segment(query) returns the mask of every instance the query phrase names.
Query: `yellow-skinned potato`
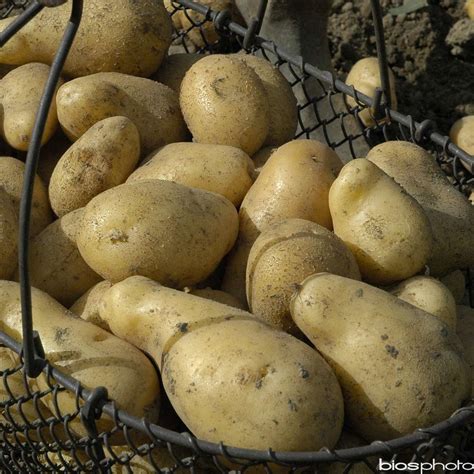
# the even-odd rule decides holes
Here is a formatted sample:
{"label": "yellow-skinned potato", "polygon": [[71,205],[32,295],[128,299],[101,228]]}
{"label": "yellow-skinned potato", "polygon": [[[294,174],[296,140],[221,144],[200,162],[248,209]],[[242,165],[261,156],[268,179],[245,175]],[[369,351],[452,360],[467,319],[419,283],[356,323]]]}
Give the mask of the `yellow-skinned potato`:
{"label": "yellow-skinned potato", "polygon": [[[171,21],[161,1],[149,0],[88,0],[84,5],[82,19],[77,35],[65,64],[64,72],[67,76],[78,77],[100,72],[116,72],[147,77],[157,70],[163,59],[171,42]],[[0,63],[13,64],[23,64],[35,61],[50,65],[56,53],[71,13],[71,3],[52,8],[45,8],[2,47],[0,53]],[[0,30],[4,29],[13,19],[9,18],[0,21]]]}
{"label": "yellow-skinned potato", "polygon": [[[474,155],[474,115],[473,115],[463,117],[455,122],[451,128],[450,133],[450,137],[451,141],[470,155]],[[474,17],[474,3],[472,7],[473,11],[473,19]]]}
{"label": "yellow-skinned potato", "polygon": [[[380,71],[377,57],[368,57],[360,60],[352,67],[346,79],[346,84],[354,86],[356,90],[370,97],[375,97],[376,89],[382,87],[380,76]],[[397,110],[396,82],[395,77],[391,69],[388,69],[390,84],[391,110]],[[366,126],[371,126],[375,124],[373,116],[375,112],[372,108],[365,108],[359,112],[359,117]],[[350,96],[346,96],[347,101],[350,106],[354,108],[357,104],[356,100]]]}
{"label": "yellow-skinned potato", "polygon": [[308,346],[290,335],[273,329],[246,312],[208,300],[164,287],[144,277],[133,277],[115,285],[104,295],[100,310],[101,315],[109,324],[113,332],[140,347],[152,356],[160,368],[165,389],[175,410],[193,433],[200,438],[246,448],[265,449],[271,446],[276,450],[316,450],[323,446],[334,446],[342,429],[343,411],[340,389],[332,372],[319,354]]}
{"label": "yellow-skinned potato", "polygon": [[174,27],[178,30],[182,29],[181,18],[181,14],[180,10],[176,11],[177,9],[173,4],[173,0],[164,0],[164,5],[169,15],[173,14],[172,15],[171,17],[173,22]]}
{"label": "yellow-skinned potato", "polygon": [[268,136],[270,120],[269,104],[263,84],[254,70],[233,56],[217,55],[211,55],[205,57],[193,65],[186,74],[181,84],[180,103],[184,118],[196,142],[201,143],[227,145],[240,148],[251,156],[260,149]]}
{"label": "yellow-skinned potato", "polygon": [[191,187],[210,191],[224,196],[236,206],[240,205],[246,193],[253,183],[254,167],[251,158],[238,148],[222,145],[209,145],[197,143],[174,143],[166,146],[157,151],[146,163],[131,174],[127,181],[129,183],[150,179],[158,179],[171,181]]}
{"label": "yellow-skinned potato", "polygon": [[461,269],[474,266],[474,235],[472,231],[474,224],[474,209],[465,196],[453,187],[437,164],[435,158],[422,148],[412,143],[400,141],[390,141],[374,147],[366,157],[374,163],[403,187],[406,192],[418,201],[423,208],[430,221],[434,238],[434,243],[432,255],[428,263],[432,276],[442,276],[456,269]]}
{"label": "yellow-skinned potato", "polygon": [[[172,54],[166,57],[158,71],[152,76],[153,79],[169,87],[179,95],[181,84],[185,75],[192,65],[204,57],[202,54],[190,53],[178,53],[176,54]],[[178,15],[174,15],[173,19],[177,16]]]}
{"label": "yellow-skinned potato", "polygon": [[462,346],[454,331],[439,319],[382,290],[361,282],[325,273],[311,276],[304,282],[291,302],[291,313],[296,323],[334,369],[343,390],[347,424],[357,434],[369,441],[391,439],[408,434],[421,427],[429,427],[447,418],[470,397],[471,385],[468,367],[464,359]]}
{"label": "yellow-skinned potato", "polygon": [[181,288],[194,285],[203,280],[213,272],[221,260],[232,247],[237,235],[238,219],[235,207],[225,198],[216,194],[183,186],[169,181],[150,180],[121,185],[98,195],[86,206],[77,243],[84,260],[106,280],[117,282],[133,275],[147,276],[169,286]]}
{"label": "yellow-skinned potato", "polygon": [[393,179],[372,163],[365,159],[355,159],[346,165],[332,186],[329,195],[329,203],[335,232],[346,244],[355,256],[364,279],[374,284],[387,285],[411,277],[423,269],[431,255],[433,240],[430,224],[421,206],[398,185]]}
{"label": "yellow-skinned potato", "polygon": [[[30,143],[38,109],[50,71],[50,67],[39,63],[31,63],[17,68],[7,74],[0,82],[0,103],[3,110],[0,131],[1,135],[11,147],[21,151],[27,151]],[[58,125],[58,118],[54,98],[48,114],[42,139],[42,144],[46,143],[54,134]],[[58,88],[62,83],[60,79]]]}
{"label": "yellow-skinned potato", "polygon": [[0,187],[0,279],[10,279],[16,269],[18,261],[18,235],[19,231],[18,224],[18,218],[16,210],[8,194]]}
{"label": "yellow-skinned potato", "polygon": [[[0,186],[8,195],[15,209],[17,216],[19,216],[19,212],[25,168],[25,164],[20,160],[10,157],[0,157]],[[40,178],[36,176],[34,182],[31,217],[30,232],[30,238],[35,236],[51,223],[53,217],[50,207],[48,197],[47,190]]]}
{"label": "yellow-skinned potato", "polygon": [[474,0],[466,0],[465,7],[466,12],[469,18],[470,18],[474,20]]}
{"label": "yellow-skinned potato", "polygon": [[83,209],[78,209],[55,221],[47,227],[31,241],[29,266],[29,272],[32,285],[45,292],[65,306],[69,305],[102,279],[89,267],[81,256],[77,247],[76,240],[82,224]]}
{"label": "yellow-skinned potato", "polygon": [[266,229],[255,242],[250,253],[247,267],[246,292],[250,310],[255,315],[278,329],[297,335],[299,331],[291,317],[289,306],[292,295],[299,284],[310,275],[322,272],[328,272],[359,280],[360,274],[355,258],[342,241],[334,234],[318,224],[300,219],[289,219],[277,222]]}
{"label": "yellow-skinned potato", "polygon": [[288,81],[277,68],[272,65],[268,60],[249,54],[238,54],[235,57],[242,61],[248,66],[252,68],[261,80],[264,86],[270,109],[270,120],[269,131],[264,145],[280,146],[292,140],[295,136],[298,123],[298,117],[297,100]]}
{"label": "yellow-skinned potato", "polygon": [[[119,408],[139,417],[145,416],[154,421],[157,417],[157,408],[156,403],[159,396],[159,381],[153,366],[146,356],[130,344],[87,322],[80,320],[53,299],[39,290],[32,288],[33,325],[40,333],[47,360],[66,374],[80,381],[83,386],[91,390],[101,385],[107,388],[109,397],[114,400]],[[0,329],[14,339],[21,340],[22,329],[21,318],[20,289],[18,283],[2,281],[0,285]],[[75,394],[65,391],[56,395],[61,413],[73,413],[76,409]],[[48,388],[45,373],[33,381],[35,389],[44,390]],[[113,421],[103,416],[98,422],[99,431],[113,427]],[[42,399],[53,412],[53,397],[49,395]],[[79,432],[84,433],[84,428],[78,419],[71,423]]]}
{"label": "yellow-skinned potato", "polygon": [[74,142],[96,123],[106,118],[118,116],[128,117],[136,126],[140,132],[142,152],[148,153],[166,144],[185,140],[187,135],[186,127],[181,113],[177,94],[166,86],[150,79],[140,78],[118,73],[100,73],[76,79],[65,84],[59,89],[57,96],[57,105],[59,121],[65,133]]}
{"label": "yellow-skinned potato", "polygon": [[457,308],[457,334],[463,345],[465,352],[465,358],[470,368],[471,379],[472,383],[472,390],[471,394],[474,394],[474,309],[468,306],[458,305]]}
{"label": "yellow-skinned potato", "polygon": [[56,215],[60,217],[84,206],[94,197],[104,191],[123,183],[134,170],[140,157],[140,137],[137,128],[132,121],[125,117],[111,117],[96,123],[77,140],[60,159],[52,174],[49,186],[49,195],[51,206]]}
{"label": "yellow-skinned potato", "polygon": [[209,288],[205,288],[201,289],[194,289],[189,292],[192,295],[197,296],[201,298],[207,299],[239,309],[246,310],[245,305],[241,304],[239,300],[230,294],[220,290],[216,290]]}
{"label": "yellow-skinned potato", "polygon": [[455,270],[440,279],[441,283],[445,285],[449,289],[453,296],[455,300],[456,304],[461,304],[465,294],[466,290],[466,281],[463,272],[459,270]]}
{"label": "yellow-skinned potato", "polygon": [[416,276],[402,282],[395,287],[390,289],[390,293],[420,309],[437,317],[448,325],[451,329],[456,330],[456,303],[453,296],[447,287],[438,280],[431,277],[423,276]]}

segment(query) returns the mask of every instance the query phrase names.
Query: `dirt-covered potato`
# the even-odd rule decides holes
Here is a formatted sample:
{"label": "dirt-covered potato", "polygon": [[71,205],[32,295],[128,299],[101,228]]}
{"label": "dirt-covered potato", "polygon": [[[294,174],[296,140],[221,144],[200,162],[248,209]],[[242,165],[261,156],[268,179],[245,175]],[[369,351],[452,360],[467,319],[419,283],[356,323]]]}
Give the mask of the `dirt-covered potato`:
{"label": "dirt-covered potato", "polygon": [[343,419],[343,404],[339,386],[333,372],[321,356],[306,344],[287,334],[273,329],[249,313],[212,301],[167,288],[143,277],[133,277],[115,285],[104,295],[100,309],[101,316],[108,322],[113,333],[136,345],[151,355],[160,368],[164,387],[175,410],[190,430],[199,438],[245,448],[266,449],[271,445],[274,450],[294,451],[317,450],[324,446],[333,447],[340,435]]}
{"label": "dirt-covered potato", "polygon": [[140,156],[140,137],[137,128],[132,121],[125,117],[111,117],[96,123],[69,148],[59,161],[52,174],[49,186],[49,195],[51,206],[56,215],[60,217],[84,206],[95,196],[106,190],[123,183],[135,168]]}
{"label": "dirt-covered potato", "polygon": [[446,419],[469,399],[471,392],[471,379],[468,366],[464,359],[462,344],[452,329],[438,318],[417,308],[382,290],[364,283],[334,275],[322,273],[308,277],[291,302],[291,313],[296,323],[334,369],[343,391],[347,427],[368,441],[393,439],[411,433],[420,427],[428,427]]}
{"label": "dirt-covered potato", "polygon": [[151,78],[169,87],[178,94],[180,93],[181,84],[187,71],[191,68],[191,66],[204,57],[202,54],[190,53],[178,53],[176,54],[172,54],[166,57],[159,69]]}
{"label": "dirt-covered potato", "polygon": [[[17,216],[19,216],[19,212],[25,168],[25,164],[20,160],[10,157],[0,157],[0,186],[8,195],[15,209]],[[51,223],[53,217],[49,203],[47,190],[40,178],[36,176],[34,181],[31,216],[30,231],[30,238],[35,236]]]}
{"label": "dirt-covered potato", "polygon": [[[38,109],[50,71],[49,66],[38,63],[31,63],[17,68],[7,74],[0,82],[0,105],[2,109],[2,118],[0,122],[0,134],[10,146],[21,151],[27,151],[30,143]],[[42,144],[48,142],[55,132],[58,125],[58,120],[55,100],[53,100],[45,125],[45,129],[42,138]],[[58,87],[64,82],[60,79]]]}
{"label": "dirt-covered potato", "polygon": [[456,269],[462,269],[474,266],[474,234],[472,230],[474,226],[474,209],[466,197],[454,188],[437,164],[435,158],[422,148],[412,143],[400,141],[390,141],[374,147],[369,153],[367,158],[374,163],[403,187],[405,191],[419,202],[423,208],[430,221],[434,238],[433,253],[428,263],[432,276],[442,276]]}
{"label": "dirt-covered potato", "polygon": [[[470,155],[474,155],[474,115],[472,115],[463,117],[454,123],[450,131],[450,137],[451,141]],[[474,9],[474,3],[473,5],[473,11]]]}
{"label": "dirt-covered potato", "polygon": [[151,180],[121,185],[104,192],[92,199],[85,208],[81,229],[77,241],[80,252],[86,262],[106,280],[117,282],[133,275],[147,276],[168,286],[181,288],[197,284],[211,274],[234,243],[238,232],[238,219],[235,207],[225,198],[217,194],[184,186],[169,181]]}
{"label": "dirt-covered potato", "polygon": [[[356,90],[372,98],[375,97],[376,89],[382,87],[378,59],[375,57],[368,57],[360,60],[353,65],[346,79],[346,84],[354,86]],[[388,69],[390,85],[391,110],[397,110],[396,81],[392,69]],[[375,124],[374,116],[375,110],[372,108],[365,108],[357,114],[365,126],[371,126]],[[355,107],[357,103],[355,99],[346,95],[346,100],[351,107]]]}
{"label": "dirt-covered potato", "polygon": [[472,383],[472,390],[471,394],[474,394],[474,309],[468,306],[458,305],[457,308],[457,334],[463,345],[465,352],[464,351],[465,358],[470,368],[471,379]]}
{"label": "dirt-covered potato", "polygon": [[441,283],[442,283],[449,289],[453,296],[455,300],[456,304],[461,304],[464,298],[466,291],[466,280],[463,272],[459,270],[455,270],[440,279]]}
{"label": "dirt-covered potato", "polygon": [[184,118],[195,140],[200,143],[228,145],[240,148],[251,156],[262,147],[269,133],[270,115],[269,105],[264,85],[253,69],[234,56],[216,55],[211,55],[205,57],[193,65],[187,72],[181,85],[180,102]]}
{"label": "dirt-covered potato", "polygon": [[186,140],[187,132],[181,113],[177,94],[168,87],[153,80],[135,77],[118,73],[99,73],[76,79],[65,84],[58,90],[57,99],[58,119],[65,133],[72,141],[76,140],[96,123],[106,118],[118,116],[124,116],[130,119],[137,127],[140,134],[142,152],[149,153],[166,144]]}
{"label": "dirt-covered potato", "polygon": [[245,306],[241,304],[239,300],[230,294],[220,290],[216,290],[209,288],[205,288],[201,289],[194,289],[189,292],[192,295],[207,299],[239,309],[246,310]]}
{"label": "dirt-covered potato", "polygon": [[171,181],[191,187],[205,190],[220,194],[237,206],[241,203],[246,193],[253,183],[254,173],[254,164],[247,154],[238,148],[222,145],[209,145],[197,143],[173,143],[160,149],[142,166],[132,173],[128,179],[127,183],[150,179],[158,179]]}
{"label": "dirt-covered potato", "polygon": [[17,212],[8,194],[0,186],[0,279],[7,280],[11,278],[17,266],[18,250],[18,232],[19,232]]}
{"label": "dirt-covered potato", "polygon": [[423,270],[431,255],[433,243],[433,236],[429,221],[419,203],[405,192],[394,180],[375,165],[366,159],[356,159],[346,165],[332,186],[329,195],[329,203],[335,232],[346,244],[355,256],[364,279],[374,284],[387,285],[410,277]]}
{"label": "dirt-covered potato", "polygon": [[335,234],[316,223],[299,219],[289,219],[276,222],[266,228],[253,245],[248,259],[246,279],[247,296],[250,312],[276,328],[297,335],[299,331],[291,317],[289,306],[292,295],[303,280],[314,273],[327,272],[359,280],[360,274],[355,258],[346,246]]}
{"label": "dirt-covered potato", "polygon": [[[64,72],[67,76],[78,77],[100,72],[116,72],[147,77],[158,69],[171,43],[171,22],[162,1],[150,0],[88,0],[84,5],[81,23],[77,35],[65,64]],[[71,13],[71,3],[67,2],[55,8],[45,8],[9,40],[0,50],[0,63],[13,64],[23,64],[35,61],[50,65],[56,53]],[[12,17],[0,21],[0,32],[13,21]]]}

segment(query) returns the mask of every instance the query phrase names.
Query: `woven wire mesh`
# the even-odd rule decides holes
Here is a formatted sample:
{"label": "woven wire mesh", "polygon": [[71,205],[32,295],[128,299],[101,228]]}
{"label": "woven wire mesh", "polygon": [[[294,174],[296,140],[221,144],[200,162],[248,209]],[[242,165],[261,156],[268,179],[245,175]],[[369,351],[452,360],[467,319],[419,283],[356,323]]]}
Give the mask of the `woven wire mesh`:
{"label": "woven wire mesh", "polygon": [[[161,417],[155,425],[146,420],[139,420],[117,409],[113,402],[104,400],[99,391],[88,391],[49,364],[37,381],[24,376],[20,345],[0,332],[0,377],[0,466],[4,472],[53,472],[174,473],[246,472],[251,473],[291,472],[354,473],[378,472],[378,462],[382,459],[399,470],[408,462],[471,462],[474,458],[474,408],[468,407],[461,409],[448,420],[432,428],[418,431],[410,436],[387,442],[376,442],[364,447],[350,439],[337,451],[324,449],[317,453],[292,453],[256,452],[207,443],[190,435],[166,399],[162,402]],[[235,12],[213,12],[207,8],[194,6],[191,1],[181,0],[173,3],[172,18],[181,14],[172,48],[172,52],[226,53],[239,51],[246,42],[248,53],[263,56],[279,68],[291,84],[298,99],[299,123],[297,137],[317,138],[327,143],[338,152],[344,160],[363,156],[370,146],[392,139],[403,139],[418,143],[435,154],[441,166],[454,185],[468,194],[474,185],[474,178],[465,168],[446,137],[437,136],[433,139],[431,122],[419,124],[410,117],[398,117],[389,110],[369,120],[361,115],[372,103],[352,88],[352,95],[358,99],[354,105],[349,105],[342,92],[340,82],[330,74],[318,71],[301,58],[290,58],[275,45],[260,38],[245,38],[246,29],[230,21]],[[8,16],[24,9],[30,2],[23,0],[0,1],[0,16]],[[91,418],[86,415],[96,394],[96,411]],[[64,409],[64,397],[69,397],[68,410]]]}

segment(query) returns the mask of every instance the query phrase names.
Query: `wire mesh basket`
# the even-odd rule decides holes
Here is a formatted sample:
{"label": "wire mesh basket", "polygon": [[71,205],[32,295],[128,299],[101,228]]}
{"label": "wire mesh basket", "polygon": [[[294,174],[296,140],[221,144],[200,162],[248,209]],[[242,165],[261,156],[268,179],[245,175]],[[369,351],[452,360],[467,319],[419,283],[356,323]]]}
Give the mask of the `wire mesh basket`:
{"label": "wire mesh basket", "polygon": [[[32,327],[27,266],[23,261],[23,344],[0,332],[0,375],[0,465],[4,472],[91,472],[178,473],[246,472],[250,473],[293,472],[355,473],[378,472],[380,459],[397,472],[411,462],[428,462],[450,463],[469,462],[474,459],[474,406],[462,407],[449,419],[432,427],[423,427],[411,435],[385,442],[377,442],[364,446],[349,446],[337,451],[326,449],[316,452],[291,452],[257,451],[211,443],[191,436],[165,399],[162,413],[167,414],[155,425],[119,410],[103,387],[87,390],[44,359],[39,338]],[[233,21],[229,12],[215,12],[204,6],[188,0],[176,0],[172,16],[182,9],[189,21],[187,27],[175,32],[174,47],[186,51],[197,51],[204,54],[237,51],[243,47],[248,53],[262,55],[278,67],[290,82],[298,99],[299,121],[298,137],[315,137],[326,142],[346,159],[357,157],[376,144],[393,139],[401,139],[418,143],[435,155],[454,186],[468,194],[474,185],[473,169],[474,159],[451,143],[448,138],[437,133],[432,121],[416,122],[413,118],[391,110],[381,93],[371,99],[336,79],[331,73],[319,70],[299,57],[292,57],[277,45],[258,36],[259,18],[247,28]],[[27,158],[26,192],[31,191],[34,172],[39,155],[39,143],[48,107],[67,53],[80,21],[82,1],[73,0],[71,18],[54,64],[37,120],[37,126]],[[18,10],[25,10],[25,18],[34,16],[43,6],[36,2],[5,0],[0,3],[2,17]],[[75,409],[63,412],[58,399],[65,390],[75,395]],[[371,127],[364,126],[360,112],[369,108],[373,118]],[[28,247],[27,231],[22,231],[20,250]],[[21,222],[23,228],[29,211],[27,203],[22,209]],[[34,381],[39,372],[45,382],[40,390]],[[355,97],[357,105],[349,106],[344,96]],[[108,419],[108,429],[99,428],[99,419]],[[3,31],[2,42],[13,32]],[[375,20],[381,20],[379,10],[375,9]],[[219,34],[209,35],[209,27]]]}

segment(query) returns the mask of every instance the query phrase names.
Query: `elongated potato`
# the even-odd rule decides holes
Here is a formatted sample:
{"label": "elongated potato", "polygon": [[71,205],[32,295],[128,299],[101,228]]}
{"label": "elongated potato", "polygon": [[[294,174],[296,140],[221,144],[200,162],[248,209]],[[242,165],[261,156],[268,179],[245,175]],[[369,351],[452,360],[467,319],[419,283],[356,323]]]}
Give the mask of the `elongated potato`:
{"label": "elongated potato", "polygon": [[118,186],[95,197],[85,208],[81,230],[77,238],[78,247],[85,261],[106,280],[117,282],[133,275],[148,276],[168,286],[182,288],[196,284],[211,274],[224,256],[232,247],[237,235],[238,219],[235,207],[222,196],[201,190],[189,188],[169,181],[148,180]]}
{"label": "elongated potato", "polygon": [[246,309],[244,305],[241,304],[239,300],[230,294],[223,291],[211,289],[212,288],[205,288],[203,289],[194,289],[189,292],[192,295],[197,296],[201,298],[207,299],[236,308],[244,310]]}
{"label": "elongated potato", "polygon": [[[50,71],[49,67],[44,64],[32,63],[17,68],[7,74],[0,82],[0,103],[3,111],[0,123],[0,133],[9,145],[18,150],[27,151],[30,143],[38,109]],[[43,144],[49,141],[56,131],[58,124],[58,119],[55,101],[54,98],[46,121],[41,143]],[[58,87],[63,83],[62,79],[59,80]]]}
{"label": "elongated potato", "polygon": [[474,309],[468,306],[458,305],[457,308],[457,334],[463,345],[465,352],[465,358],[470,368],[470,373],[472,384],[472,390],[471,394],[474,394]]}
{"label": "elongated potato", "polygon": [[342,429],[343,412],[342,397],[335,376],[317,352],[288,334],[273,329],[244,311],[164,287],[144,277],[133,277],[113,286],[103,297],[100,314],[109,324],[113,332],[140,347],[152,356],[160,368],[165,389],[177,413],[195,435],[213,442],[219,440],[229,445],[260,449],[271,446],[276,450],[317,450],[323,445],[334,446]]}
{"label": "elongated potato", "polygon": [[169,87],[178,94],[180,93],[181,84],[187,71],[191,68],[191,66],[204,57],[202,54],[188,53],[178,53],[167,56],[158,70],[151,78]]}
{"label": "elongated potato", "polygon": [[439,279],[445,286],[449,289],[453,296],[457,305],[462,303],[466,291],[466,280],[462,271],[456,270]]}
{"label": "elongated potato", "polygon": [[434,237],[434,243],[432,255],[428,263],[432,276],[442,276],[456,269],[462,269],[474,266],[474,235],[472,231],[474,224],[474,209],[465,196],[455,189],[441,170],[432,156],[422,148],[409,142],[397,141],[383,143],[373,148],[366,157],[374,163],[403,187],[405,191],[416,199],[423,208],[430,221]]}
{"label": "elongated potato", "polygon": [[461,343],[454,332],[444,322],[388,293],[364,283],[334,275],[324,273],[311,276],[304,282],[292,301],[291,313],[297,325],[315,345],[335,371],[343,391],[348,426],[357,434],[369,441],[390,439],[410,433],[420,427],[428,427],[447,418],[470,397],[471,382]]}
{"label": "elongated potato", "polygon": [[0,186],[0,279],[9,279],[13,274],[17,265],[18,251],[18,234],[19,230],[18,223],[18,218],[16,210],[8,194]]}
{"label": "elongated potato", "polygon": [[53,172],[49,186],[49,195],[51,206],[56,215],[60,217],[84,206],[94,197],[104,191],[123,183],[134,170],[140,156],[140,137],[137,128],[132,121],[125,117],[112,117],[96,123],[70,147],[68,151],[62,156]]}
{"label": "elongated potato", "polygon": [[342,241],[334,234],[318,224],[300,219],[289,219],[276,222],[265,230],[254,243],[249,256],[246,279],[247,295],[250,311],[257,316],[278,329],[294,334],[300,333],[291,317],[289,305],[292,294],[306,277],[316,273],[327,272],[359,280],[360,274],[355,258]]}
{"label": "elongated potato", "polygon": [[57,96],[57,105],[59,121],[65,133],[71,140],[75,141],[97,122],[110,117],[123,116],[129,118],[136,126],[140,132],[142,152],[148,153],[166,144],[185,140],[187,135],[186,127],[181,113],[177,94],[166,86],[149,79],[140,78],[118,73],[100,73],[76,79],[65,84],[59,89]]}
{"label": "elongated potato", "polygon": [[233,147],[221,145],[208,145],[196,143],[175,143],[166,146],[157,151],[145,164],[132,173],[128,179],[127,183],[150,179],[158,179],[171,181],[191,187],[210,191],[224,196],[236,206],[240,205],[246,193],[253,183],[254,167],[252,160],[240,149]]}
{"label": "elongated potato", "polygon": [[430,224],[422,208],[415,199],[405,193],[401,187],[374,164],[365,159],[356,159],[346,165],[332,186],[329,195],[329,204],[336,234],[346,243],[355,256],[364,279],[374,284],[387,285],[411,277],[423,269],[431,255],[433,240]]}
{"label": "elongated potato", "polygon": [[[19,216],[20,201],[23,188],[23,183],[25,168],[24,162],[11,157],[0,157],[0,186],[8,195],[15,209],[17,216]],[[40,178],[36,176],[34,181],[31,216],[30,233],[30,238],[35,236],[51,223],[52,219],[52,213],[50,207],[46,188]]]}
{"label": "elongated potato", "polygon": [[181,85],[180,98],[180,103],[184,118],[196,142],[201,143],[227,145],[240,148],[251,156],[260,149],[268,136],[270,119],[269,110],[269,105],[264,86],[254,70],[233,56],[217,55],[211,55],[205,57],[193,65],[187,72]]}
{"label": "elongated potato", "polygon": [[[88,0],[84,5],[82,20],[75,40],[66,61],[64,72],[67,76],[78,77],[100,72],[118,72],[147,77],[155,71],[161,63],[171,42],[171,22],[162,2],[153,0]],[[50,65],[56,53],[71,12],[71,5],[68,3],[54,8],[45,8],[32,20],[17,33],[0,50],[0,63],[13,64],[23,64],[36,61]],[[4,29],[13,19],[9,18],[0,21],[0,31]]]}

